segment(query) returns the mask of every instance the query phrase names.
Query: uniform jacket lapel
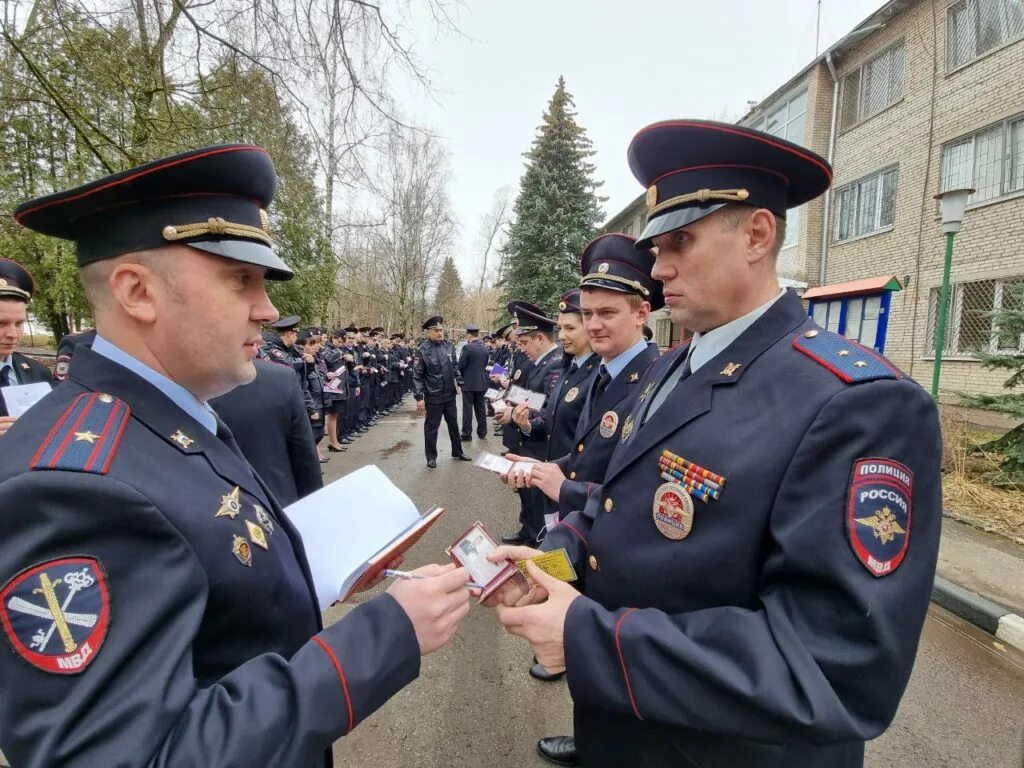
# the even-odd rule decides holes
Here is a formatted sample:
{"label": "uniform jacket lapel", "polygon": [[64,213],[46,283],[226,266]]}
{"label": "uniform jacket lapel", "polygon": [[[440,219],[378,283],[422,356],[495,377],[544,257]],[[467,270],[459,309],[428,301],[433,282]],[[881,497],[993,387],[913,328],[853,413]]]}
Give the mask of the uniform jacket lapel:
{"label": "uniform jacket lapel", "polygon": [[[632,439],[619,447],[610,465],[605,481],[609,481],[633,461],[663,440],[712,408],[715,387],[735,385],[759,356],[769,348],[809,319],[794,291],[789,291],[726,349],[676,386],[653,417],[647,421],[636,420],[643,425],[634,431]],[[675,367],[667,364],[662,370],[657,384]],[[639,414],[644,417],[654,395],[653,391]],[[685,355],[685,347],[678,354]]]}
{"label": "uniform jacket lapel", "polygon": [[[592,410],[589,409],[589,397],[577,427],[575,438],[577,443],[591,431],[600,424],[604,413],[615,408],[635,387],[639,381],[643,372],[658,356],[657,350],[648,346],[631,360],[627,365],[608,385],[603,394],[599,397]],[[592,385],[596,386],[597,376]],[[587,413],[593,414],[587,419]]]}

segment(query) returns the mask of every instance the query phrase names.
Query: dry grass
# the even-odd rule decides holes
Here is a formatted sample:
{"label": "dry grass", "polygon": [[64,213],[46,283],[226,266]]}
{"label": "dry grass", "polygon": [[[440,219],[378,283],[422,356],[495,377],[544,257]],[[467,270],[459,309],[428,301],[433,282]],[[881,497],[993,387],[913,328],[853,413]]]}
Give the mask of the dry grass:
{"label": "dry grass", "polygon": [[1001,458],[999,454],[973,450],[978,446],[996,438],[998,434],[978,429],[969,424],[963,415],[943,411],[942,424],[944,445],[943,476],[944,508],[953,515],[986,530],[1001,534],[1019,542],[1024,542],[1024,488],[993,487],[982,476],[993,472],[998,475]]}

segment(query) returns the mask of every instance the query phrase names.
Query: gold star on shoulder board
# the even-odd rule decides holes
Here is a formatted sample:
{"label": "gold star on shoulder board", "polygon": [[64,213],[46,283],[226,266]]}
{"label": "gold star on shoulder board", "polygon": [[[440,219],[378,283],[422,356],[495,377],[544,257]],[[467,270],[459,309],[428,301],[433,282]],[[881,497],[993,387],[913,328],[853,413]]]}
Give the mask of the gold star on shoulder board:
{"label": "gold star on shoulder board", "polygon": [[179,429],[169,438],[181,447],[181,448],[186,449],[190,447],[194,442],[194,440],[186,435]]}
{"label": "gold star on shoulder board", "polygon": [[844,357],[849,355],[849,350],[843,349],[842,349],[837,352],[838,356],[840,356]]}
{"label": "gold star on shoulder board", "polygon": [[874,536],[883,544],[889,543],[898,535],[907,533],[899,524],[894,515],[888,507],[884,507],[874,515],[864,518],[856,518],[857,523],[872,528]]}
{"label": "gold star on shoulder board", "polygon": [[634,372],[629,375],[629,382],[631,383],[635,383],[639,381],[640,375],[638,372]]}
{"label": "gold star on shoulder board", "polygon": [[214,517],[222,517],[226,516],[233,519],[241,512],[240,493],[240,488],[236,485],[231,492],[222,496],[220,507]]}
{"label": "gold star on shoulder board", "polygon": [[725,366],[725,368],[719,373],[725,376],[730,377],[740,368],[742,364],[731,362]]}
{"label": "gold star on shoulder board", "polygon": [[75,432],[75,442],[86,442],[93,444],[101,436],[86,430],[85,432]]}

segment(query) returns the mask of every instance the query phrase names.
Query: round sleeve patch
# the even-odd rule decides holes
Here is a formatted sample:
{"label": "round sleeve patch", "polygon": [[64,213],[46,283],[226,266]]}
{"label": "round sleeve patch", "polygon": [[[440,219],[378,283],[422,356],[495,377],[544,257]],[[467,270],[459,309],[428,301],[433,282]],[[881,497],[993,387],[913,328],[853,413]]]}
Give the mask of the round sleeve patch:
{"label": "round sleeve patch", "polygon": [[913,474],[907,467],[890,459],[876,458],[862,458],[855,461],[850,489],[846,519],[847,534],[854,554],[864,567],[875,577],[882,577],[895,571],[904,559],[908,548],[911,528]]}
{"label": "round sleeve patch", "polygon": [[77,674],[82,672],[98,654],[104,642],[110,622],[110,600],[106,582],[99,560],[87,557],[72,557],[49,561],[28,568],[11,579],[0,592],[0,615],[6,635],[14,651],[27,662],[44,671],[56,674]]}

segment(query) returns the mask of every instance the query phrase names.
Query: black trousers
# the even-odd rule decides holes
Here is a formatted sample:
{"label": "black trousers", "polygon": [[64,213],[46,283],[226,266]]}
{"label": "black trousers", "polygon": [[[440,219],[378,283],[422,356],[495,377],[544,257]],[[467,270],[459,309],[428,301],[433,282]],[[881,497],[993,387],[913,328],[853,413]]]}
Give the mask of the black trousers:
{"label": "black trousers", "polygon": [[481,438],[486,437],[487,424],[486,419],[486,403],[483,391],[468,392],[463,389],[462,396],[463,407],[462,414],[462,435],[468,437],[472,435],[473,419],[474,411],[476,416],[477,428],[477,435]]}
{"label": "black trousers", "polygon": [[435,460],[437,456],[437,437],[442,416],[446,423],[450,439],[453,457],[462,453],[455,397],[452,395],[448,400],[432,402],[428,399],[425,404],[426,418],[424,427],[425,447],[425,453],[428,461]]}

